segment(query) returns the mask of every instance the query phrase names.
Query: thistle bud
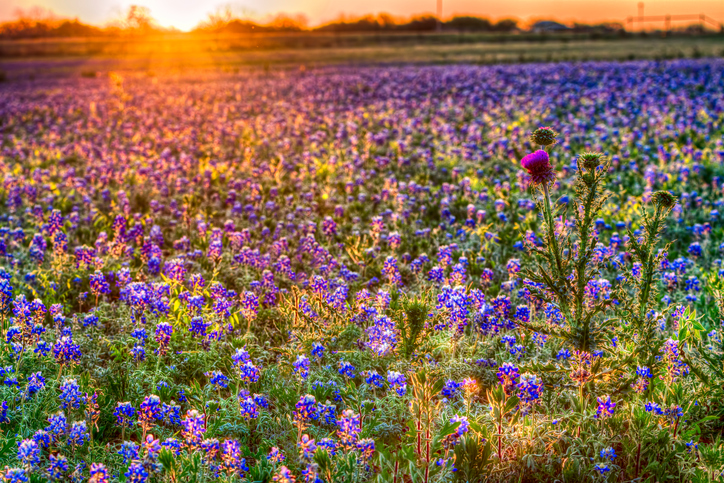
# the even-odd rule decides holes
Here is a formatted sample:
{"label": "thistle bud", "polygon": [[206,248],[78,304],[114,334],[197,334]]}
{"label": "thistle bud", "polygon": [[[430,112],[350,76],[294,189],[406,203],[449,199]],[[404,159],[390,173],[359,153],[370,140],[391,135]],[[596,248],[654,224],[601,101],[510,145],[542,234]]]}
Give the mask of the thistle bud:
{"label": "thistle bud", "polygon": [[531,134],[530,138],[533,143],[538,145],[545,146],[551,145],[556,143],[556,137],[558,133],[549,127],[542,127],[537,129]]}
{"label": "thistle bud", "polygon": [[603,163],[604,157],[603,153],[593,152],[587,152],[579,155],[579,161],[585,170],[593,171],[599,166]]}
{"label": "thistle bud", "polygon": [[670,192],[666,191],[658,191],[653,194],[651,199],[653,204],[655,204],[658,208],[669,209],[673,207],[676,203],[676,198]]}

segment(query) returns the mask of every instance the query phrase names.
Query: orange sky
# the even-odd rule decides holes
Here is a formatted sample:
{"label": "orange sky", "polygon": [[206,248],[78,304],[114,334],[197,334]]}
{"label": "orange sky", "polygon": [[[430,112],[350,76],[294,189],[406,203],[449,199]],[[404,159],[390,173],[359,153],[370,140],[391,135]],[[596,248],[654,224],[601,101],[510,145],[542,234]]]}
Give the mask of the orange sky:
{"label": "orange sky", "polygon": [[[17,9],[27,9],[37,6],[49,9],[64,17],[76,17],[88,23],[103,24],[116,18],[132,4],[142,5],[150,8],[152,15],[165,27],[174,27],[184,30],[192,28],[210,12],[225,5],[258,21],[263,21],[278,12],[306,15],[312,26],[335,19],[341,15],[358,16],[363,14],[384,12],[399,16],[408,16],[425,13],[435,13],[437,0],[290,0],[239,0],[228,2],[222,0],[218,2],[198,0],[0,0],[0,20],[12,20]],[[534,18],[555,18],[565,21],[577,20],[587,22],[607,20],[623,21],[627,16],[636,14],[638,0],[443,0],[443,16],[448,17],[457,14],[472,14],[496,19],[507,16],[514,17],[524,21]],[[705,13],[718,21],[724,21],[724,0],[646,0],[645,5],[645,14],[649,15]]]}

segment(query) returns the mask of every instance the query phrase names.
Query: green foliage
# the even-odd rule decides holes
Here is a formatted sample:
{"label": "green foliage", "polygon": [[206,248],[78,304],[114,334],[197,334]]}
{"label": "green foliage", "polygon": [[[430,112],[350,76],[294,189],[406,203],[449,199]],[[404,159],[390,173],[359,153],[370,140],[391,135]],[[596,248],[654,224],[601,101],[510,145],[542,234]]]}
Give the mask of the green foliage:
{"label": "green foliage", "polygon": [[415,296],[415,297],[404,301],[402,310],[403,316],[398,319],[398,325],[402,341],[400,352],[403,357],[410,358],[417,350],[421,342],[421,336],[428,318],[430,311],[430,306],[426,298],[422,296]]}

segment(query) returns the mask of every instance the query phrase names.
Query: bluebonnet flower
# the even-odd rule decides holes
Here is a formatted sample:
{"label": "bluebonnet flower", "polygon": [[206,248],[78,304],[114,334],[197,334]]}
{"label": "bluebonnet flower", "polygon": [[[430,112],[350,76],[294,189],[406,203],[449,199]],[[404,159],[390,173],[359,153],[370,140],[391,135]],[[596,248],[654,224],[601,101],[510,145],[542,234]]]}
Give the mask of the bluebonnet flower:
{"label": "bluebonnet flower", "polygon": [[337,418],[336,413],[336,406],[332,405],[326,405],[318,402],[318,408],[319,417],[323,419],[325,424],[331,425],[335,424]]}
{"label": "bluebonnet flower", "polygon": [[308,377],[309,373],[310,362],[309,358],[304,355],[299,355],[296,360],[293,364],[294,369],[294,373],[299,375],[302,379],[306,379]]}
{"label": "bluebonnet flower", "polygon": [[645,405],[645,410],[648,412],[653,412],[654,414],[661,415],[663,414],[663,410],[661,409],[660,405],[654,402],[647,402]]}
{"label": "bluebonnet flower", "polygon": [[357,441],[355,447],[360,453],[360,455],[363,461],[368,462],[372,459],[375,451],[375,444],[374,439],[368,438]]}
{"label": "bluebonnet flower", "polygon": [[161,355],[165,355],[168,349],[171,337],[173,333],[173,326],[166,322],[159,322],[156,327],[155,334],[155,339],[158,345],[157,354]]}
{"label": "bluebonnet flower", "polygon": [[116,418],[116,425],[121,426],[125,426],[132,427],[134,423],[135,416],[136,410],[130,402],[118,402],[114,411],[114,415]]}
{"label": "bluebonnet flower", "polygon": [[596,463],[598,464],[594,465],[594,470],[600,474],[602,476],[606,476],[607,473],[611,471],[611,469],[608,464],[609,463]]}
{"label": "bluebonnet flower", "polygon": [[129,483],[144,483],[148,480],[149,474],[148,472],[140,462],[135,462],[130,465],[128,469],[124,474],[127,479],[126,481]]}
{"label": "bluebonnet flower", "polygon": [[530,409],[539,399],[544,387],[542,382],[536,375],[524,374],[520,377],[520,381],[517,385],[518,391],[518,396],[520,400],[521,409],[524,414],[527,414]]}
{"label": "bluebonnet flower", "polygon": [[256,400],[250,395],[248,391],[242,390],[238,395],[238,399],[241,413],[242,417],[246,420],[256,419],[258,416],[258,405]]}
{"label": "bluebonnet flower", "polygon": [[31,469],[37,466],[40,462],[40,449],[36,441],[32,439],[24,439],[18,443],[18,447],[17,458],[22,462],[24,466]]}
{"label": "bluebonnet flower", "polygon": [[401,285],[402,281],[398,267],[396,258],[392,256],[388,256],[385,260],[383,267],[383,273],[387,276],[388,282],[392,285]]}
{"label": "bluebonnet flower", "polygon": [[162,409],[160,399],[157,395],[150,395],[145,397],[143,401],[141,402],[138,414],[138,422],[142,427],[149,428],[157,421],[161,419],[162,415]]}
{"label": "bluebonnet flower", "polygon": [[356,377],[356,368],[350,363],[346,361],[340,361],[339,368],[339,373],[345,377],[352,378]]}
{"label": "bluebonnet flower", "polygon": [[24,468],[10,468],[6,466],[4,470],[0,470],[0,478],[2,478],[2,481],[9,483],[27,483],[30,481]]}
{"label": "bluebonnet flower", "polygon": [[698,242],[694,242],[689,245],[687,252],[695,258],[700,257],[702,254],[702,250],[701,246]]}
{"label": "bluebonnet flower", "polygon": [[433,266],[430,270],[427,275],[429,281],[440,284],[444,281],[445,273],[443,268],[438,266]]}
{"label": "bluebonnet flower", "polygon": [[442,395],[449,398],[453,398],[458,394],[459,390],[462,386],[462,384],[457,382],[453,380],[446,380],[443,387],[441,391]]}
{"label": "bluebonnet flower", "polygon": [[679,340],[668,339],[661,350],[665,353],[663,357],[667,367],[667,373],[668,377],[672,382],[676,381],[679,377],[687,375],[689,372],[689,368],[687,364],[681,360],[679,353]]}
{"label": "bluebonnet flower", "polygon": [[169,426],[177,426],[181,424],[181,410],[180,406],[172,403],[170,404],[162,403],[161,408],[160,414],[158,420]]}
{"label": "bluebonnet flower", "polygon": [[302,396],[295,406],[296,410],[294,413],[294,421],[300,423],[305,423],[311,420],[317,420],[319,416],[316,398],[310,394]]}
{"label": "bluebonnet flower", "polygon": [[509,363],[503,363],[499,368],[497,375],[498,379],[504,390],[507,395],[512,395],[514,387],[518,384],[518,380],[520,377],[519,369],[515,366]]}
{"label": "bluebonnet flower", "polygon": [[364,373],[365,381],[368,385],[373,385],[380,388],[384,387],[384,378],[375,371],[371,370]]}
{"label": "bluebonnet flower", "polygon": [[19,385],[18,384],[17,376],[14,375],[15,369],[11,366],[4,367],[0,367],[0,376],[3,380],[3,384],[10,387]]}
{"label": "bluebonnet flower", "polygon": [[217,386],[220,388],[227,388],[229,383],[229,378],[219,371],[211,371],[204,374],[209,378],[209,381],[212,385]]}
{"label": "bluebonnet flower", "polygon": [[164,272],[168,278],[175,281],[183,283],[185,279],[186,272],[187,272],[182,261],[178,259],[168,261],[164,263]]}
{"label": "bluebonnet flower", "polygon": [[346,409],[337,421],[337,435],[339,439],[340,445],[347,449],[352,447],[357,443],[358,436],[361,431],[361,423],[359,414],[357,414],[352,410]]}
{"label": "bluebonnet flower", "polygon": [[232,361],[234,365],[241,365],[248,362],[251,362],[251,358],[248,352],[245,347],[236,349],[235,353],[232,357]]}
{"label": "bluebonnet flower", "polygon": [[40,429],[35,432],[32,437],[33,441],[37,443],[39,447],[44,448],[49,447],[52,441],[52,437],[45,429]]}
{"label": "bluebonnet flower", "polygon": [[90,437],[87,431],[87,424],[85,420],[73,422],[68,435],[68,443],[74,446],[83,446],[88,440],[89,442]]}
{"label": "bluebonnet flower", "polygon": [[324,353],[324,347],[322,344],[315,342],[313,345],[312,349],[311,354],[321,359],[323,357]]}
{"label": "bluebonnet flower", "polygon": [[91,479],[90,477],[89,483],[109,483],[110,479],[106,466],[101,463],[92,463],[89,471]]}
{"label": "bluebonnet flower", "polygon": [[53,441],[58,441],[67,434],[67,420],[65,415],[63,412],[59,412],[50,416],[49,416],[47,420],[49,424],[46,430],[51,437]]}
{"label": "bluebonnet flower", "polygon": [[243,472],[248,471],[248,467],[246,465],[246,460],[241,457],[241,447],[238,441],[234,440],[225,440],[220,446],[221,454],[222,466],[225,472],[230,475],[234,474],[242,476]]}
{"label": "bluebonnet flower", "polygon": [[301,438],[297,445],[300,451],[300,458],[305,459],[312,459],[313,455],[316,450],[316,445],[315,440],[311,438],[305,433]]}
{"label": "bluebonnet flower", "polygon": [[281,466],[275,475],[273,476],[272,481],[276,483],[296,483],[296,478],[286,466]]}
{"label": "bluebonnet flower", "polygon": [[65,410],[69,407],[75,409],[79,409],[82,399],[82,395],[80,391],[80,388],[75,378],[65,378],[60,387],[61,393],[60,398],[62,402],[62,406]]}
{"label": "bluebonnet flower", "polygon": [[333,439],[329,438],[322,438],[317,444],[317,448],[322,448],[328,452],[330,456],[334,456],[336,454],[337,444]]}
{"label": "bluebonnet flower", "polygon": [[322,480],[318,478],[319,466],[315,463],[309,463],[306,467],[301,474],[303,483],[320,483]]}
{"label": "bluebonnet flower", "polygon": [[404,396],[406,393],[406,379],[404,375],[398,372],[388,371],[387,379],[391,389],[395,389],[395,392],[400,396]]}
{"label": "bluebonnet flower", "polygon": [[646,391],[648,387],[650,380],[653,376],[651,372],[650,368],[646,367],[638,366],[636,371],[637,379],[631,386],[634,390],[636,392],[640,394]]}
{"label": "bluebonnet flower", "polygon": [[121,447],[117,453],[122,456],[124,464],[126,464],[139,458],[138,446],[136,443],[129,441],[125,441],[121,443]]}
{"label": "bluebonnet flower", "polygon": [[48,343],[42,340],[38,340],[34,349],[33,352],[40,355],[42,357],[46,356],[54,349]]}
{"label": "bluebonnet flower", "polygon": [[83,327],[97,327],[99,321],[98,317],[94,314],[88,314],[84,316],[82,323]]}
{"label": "bluebonnet flower", "polygon": [[90,285],[91,291],[96,298],[102,295],[110,293],[110,286],[105,277],[100,271],[96,271],[95,273],[90,276]]}
{"label": "bluebonnet flower", "polygon": [[182,428],[182,434],[186,448],[190,450],[196,449],[200,444],[206,431],[206,425],[204,415],[195,410],[189,410],[181,422]]}
{"label": "bluebonnet flower", "polygon": [[598,406],[596,412],[595,418],[605,419],[613,416],[616,403],[612,402],[610,396],[604,397],[597,397]]}
{"label": "bluebonnet flower", "polygon": [[689,453],[696,452],[698,449],[699,445],[692,440],[689,441],[691,442],[685,443],[685,444],[687,448],[687,452]]}
{"label": "bluebonnet flower", "polygon": [[69,468],[67,459],[64,456],[51,454],[49,457],[49,462],[48,466],[47,471],[48,478],[52,481],[58,481],[62,479],[67,472]]}
{"label": "bluebonnet flower", "polygon": [[168,438],[161,443],[162,447],[167,449],[171,451],[175,455],[179,455],[184,445],[180,441],[175,438]]}
{"label": "bluebonnet flower", "polygon": [[462,417],[457,414],[451,418],[450,422],[454,424],[455,423],[461,423],[456,430],[455,433],[459,438],[468,432],[470,428],[470,424],[467,417],[463,416]]}
{"label": "bluebonnet flower", "polygon": [[53,347],[53,353],[56,360],[60,365],[72,364],[76,363],[81,357],[80,347],[74,343],[72,338],[69,334],[60,338]]}
{"label": "bluebonnet flower", "polygon": [[389,318],[385,316],[379,316],[374,319],[374,324],[367,329],[368,340],[366,345],[379,356],[385,356],[392,352],[396,347],[398,340],[398,331],[394,322]]}
{"label": "bluebonnet flower", "polygon": [[615,450],[611,447],[607,447],[609,448],[602,449],[600,452],[600,457],[612,461],[617,457]]}
{"label": "bluebonnet flower", "polygon": [[211,324],[204,321],[203,317],[193,317],[191,320],[191,324],[189,330],[196,337],[202,337],[206,336],[207,331]]}
{"label": "bluebonnet flower", "polygon": [[285,458],[284,454],[280,451],[278,447],[271,447],[270,452],[267,456],[267,460],[271,461],[273,463],[279,463],[285,460]]}
{"label": "bluebonnet flower", "polygon": [[248,291],[241,295],[241,313],[246,319],[251,321],[256,320],[257,315],[259,306],[258,296],[252,292]]}

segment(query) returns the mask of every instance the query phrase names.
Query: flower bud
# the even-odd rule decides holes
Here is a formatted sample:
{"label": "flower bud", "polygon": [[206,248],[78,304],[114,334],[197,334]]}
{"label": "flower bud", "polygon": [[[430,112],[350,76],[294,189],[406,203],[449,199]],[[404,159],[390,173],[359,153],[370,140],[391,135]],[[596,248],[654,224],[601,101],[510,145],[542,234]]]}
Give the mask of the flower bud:
{"label": "flower bud", "polygon": [[585,170],[594,171],[598,166],[602,165],[605,158],[602,153],[594,152],[587,152],[579,155],[579,161]]}
{"label": "flower bud", "polygon": [[549,127],[542,127],[537,129],[531,134],[530,138],[533,143],[538,145],[545,146],[551,145],[556,143],[556,137],[558,133]]}
{"label": "flower bud", "polygon": [[676,198],[670,192],[666,191],[658,191],[653,194],[651,199],[653,204],[655,204],[658,208],[669,209],[673,207],[676,203]]}

